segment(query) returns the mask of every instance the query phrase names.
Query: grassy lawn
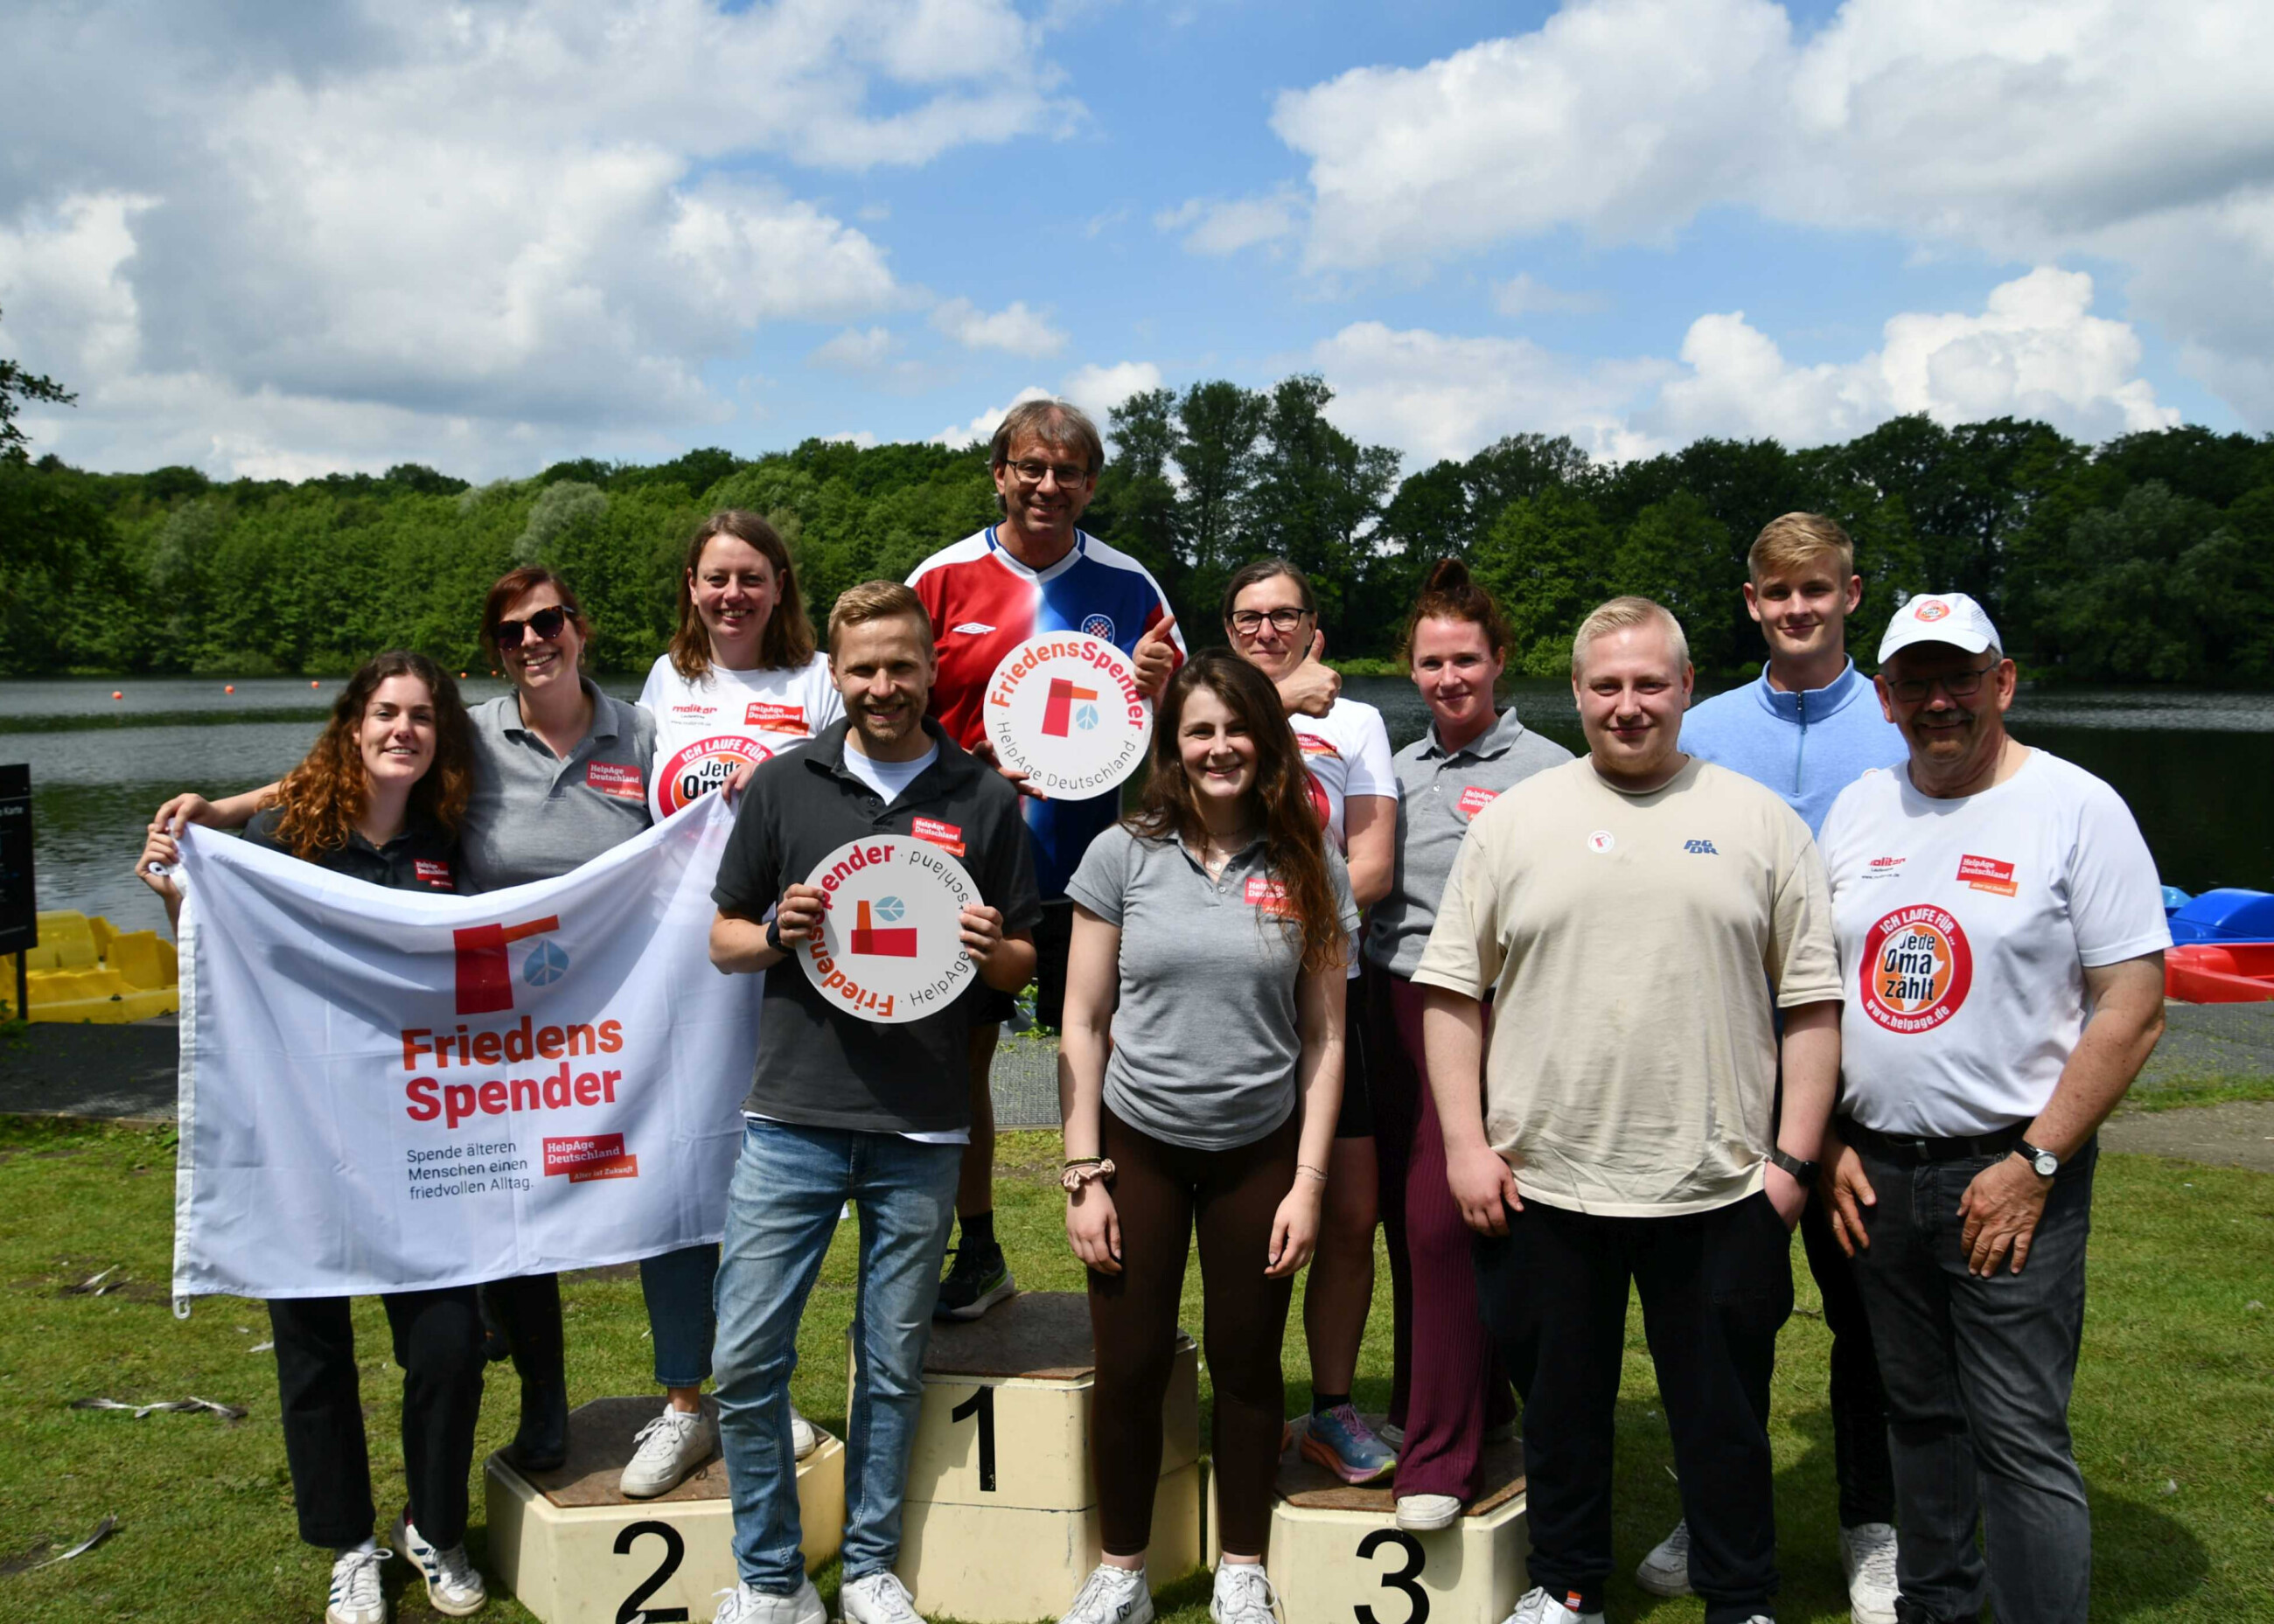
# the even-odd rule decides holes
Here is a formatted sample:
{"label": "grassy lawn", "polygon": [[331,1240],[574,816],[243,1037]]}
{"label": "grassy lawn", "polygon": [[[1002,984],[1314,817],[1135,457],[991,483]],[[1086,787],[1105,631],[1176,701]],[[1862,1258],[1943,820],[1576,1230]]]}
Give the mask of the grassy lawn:
{"label": "grassy lawn", "polygon": [[[92,1553],[37,1572],[0,1575],[0,1619],[29,1621],[174,1618],[260,1620],[320,1618],[328,1558],[297,1544],[282,1453],[265,1311],[251,1301],[205,1298],[185,1323],[168,1310],[173,1155],[171,1134],[0,1118],[0,1568],[48,1540],[63,1548],[114,1514],[120,1531]],[[2274,1177],[2112,1155],[2102,1161],[2092,1256],[2092,1312],[2073,1417],[2095,1502],[2097,1619],[2274,1620]],[[1797,1254],[1801,1308],[1783,1338],[1775,1432],[1787,1620],[1846,1619],[1836,1554],[1825,1335]],[[1668,1449],[1638,1321],[1631,1327],[1618,1427],[1618,1575],[1611,1587],[1611,1618],[1691,1624],[1700,1607],[1645,1597],[1624,1575],[1678,1515]],[[571,1385],[579,1396],[651,1391],[636,1272],[623,1268],[567,1279]],[[1054,1135],[1005,1136],[998,1222],[1026,1287],[1079,1289],[1058,1224]],[[842,1330],[851,1310],[847,1226],[809,1312],[794,1397],[818,1423],[835,1430],[843,1411]],[[399,1387],[377,1303],[356,1306],[381,1521],[404,1497],[394,1436]],[[171,1399],[194,1395],[245,1406],[249,1418],[71,1411],[72,1398]],[[1362,1408],[1387,1402],[1387,1274],[1382,1274],[1358,1396]],[[485,1454],[510,1435],[515,1391],[508,1368],[495,1367],[479,1447]],[[1206,1620],[1206,1579],[1194,1575],[1164,1590],[1163,1616],[1190,1624]],[[64,1287],[116,1266],[126,1285],[102,1296],[62,1296]],[[1287,1357],[1290,1410],[1308,1394],[1299,1332]],[[422,1591],[401,1592],[397,1617],[429,1618]],[[501,1622],[531,1616],[502,1596],[481,1616]],[[1188,1325],[1197,1331],[1197,1271],[1188,1282]],[[478,1499],[471,1549],[485,1557]]]}

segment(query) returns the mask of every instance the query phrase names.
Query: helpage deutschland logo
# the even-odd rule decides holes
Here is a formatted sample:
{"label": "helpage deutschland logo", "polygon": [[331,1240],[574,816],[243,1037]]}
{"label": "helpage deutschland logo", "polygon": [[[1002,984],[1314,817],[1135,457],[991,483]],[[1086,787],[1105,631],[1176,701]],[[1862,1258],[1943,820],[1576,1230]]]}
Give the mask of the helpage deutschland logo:
{"label": "helpage deutschland logo", "polygon": [[1109,792],[1141,763],[1153,726],[1153,708],[1139,686],[1133,665],[1113,643],[1099,638],[1060,633],[1029,639],[1013,647],[990,679],[983,707],[987,733],[1003,767],[1027,774],[1029,784],[1045,794],[1087,799]]}
{"label": "helpage deutschland logo", "polygon": [[1859,973],[1864,1009],[1877,1024],[1892,1032],[1910,1035],[1931,1030],[1948,1021],[1962,1007],[1969,991],[1973,967],[1970,948],[1962,928],[1953,915],[1932,905],[1915,905],[1885,914],[1867,933]]}
{"label": "helpage deutschland logo", "polygon": [[671,816],[704,795],[724,786],[734,775],[746,766],[772,758],[773,752],[768,746],[743,733],[725,733],[697,740],[673,754],[651,777],[652,809],[659,819]]}
{"label": "helpage deutschland logo", "polygon": [[821,935],[797,944],[796,958],[808,978],[831,1004],[867,1021],[896,1025],[945,1010],[974,979],[977,970],[960,945],[960,910],[979,902],[978,890],[960,863],[940,844],[885,833],[851,842],[825,857],[804,882],[825,892]]}

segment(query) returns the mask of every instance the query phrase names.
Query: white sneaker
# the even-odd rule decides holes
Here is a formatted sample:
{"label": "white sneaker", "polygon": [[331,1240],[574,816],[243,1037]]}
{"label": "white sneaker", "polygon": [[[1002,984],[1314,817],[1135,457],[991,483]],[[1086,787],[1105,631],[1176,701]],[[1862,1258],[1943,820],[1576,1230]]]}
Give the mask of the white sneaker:
{"label": "white sneaker", "polygon": [[1692,1593],[1689,1577],[1690,1535],[1685,1519],[1678,1522],[1668,1534],[1639,1562],[1635,1574],[1637,1583],[1653,1595],[1670,1598],[1687,1596]]}
{"label": "white sneaker", "polygon": [[799,1412],[793,1404],[790,1408],[790,1421],[794,1460],[802,1461],[817,1447],[821,1436],[817,1428]]}
{"label": "white sneaker", "polygon": [[1402,1450],[1404,1440],[1404,1429],[1401,1426],[1386,1421],[1379,1426],[1373,1429],[1377,1438],[1394,1450]]}
{"label": "white sneaker", "polygon": [[1153,1624],[1155,1614],[1145,1569],[1125,1569],[1102,1562],[1088,1577],[1058,1624]]}
{"label": "white sneaker", "polygon": [[666,1404],[659,1416],[642,1428],[636,1437],[637,1449],[620,1477],[620,1492],[628,1498],[648,1499],[667,1492],[718,1452],[719,1436],[715,1421],[702,1412],[684,1412]]}
{"label": "white sneaker", "polygon": [[1261,1562],[1239,1563],[1224,1560],[1216,1569],[1209,1613],[1214,1624],[1277,1624],[1278,1598]]}
{"label": "white sneaker", "polygon": [[1552,1598],[1543,1588],[1535,1587],[1525,1593],[1503,1624],[1604,1624],[1602,1613],[1579,1613],[1567,1607]]}
{"label": "white sneaker", "polygon": [[422,1537],[406,1514],[395,1523],[391,1535],[398,1548],[418,1567],[423,1575],[430,1604],[438,1612],[451,1617],[464,1617],[480,1609],[487,1600],[485,1583],[461,1544],[444,1549],[436,1546]]}
{"label": "white sneaker", "polygon": [[1841,1529],[1840,1538],[1853,1624],[1894,1624],[1897,1593],[1897,1531],[1891,1524],[1874,1522]]}
{"label": "white sneaker", "polygon": [[840,1590],[840,1606],[844,1624],[925,1624],[914,1608],[912,1597],[894,1574],[885,1569],[846,1583]]}
{"label": "white sneaker", "polygon": [[332,1570],[326,1620],[327,1624],[387,1624],[388,1608],[380,1584],[380,1565],[394,1553],[383,1545],[338,1552]]}
{"label": "white sneaker", "polygon": [[809,1579],[802,1581],[799,1590],[790,1596],[776,1596],[759,1592],[746,1583],[716,1593],[725,1598],[715,1613],[713,1624],[828,1624],[826,1610]]}
{"label": "white sneaker", "polygon": [[1441,1494],[1398,1495],[1396,1503],[1396,1527],[1411,1531],[1434,1531],[1451,1526],[1462,1515],[1462,1501],[1457,1497]]}

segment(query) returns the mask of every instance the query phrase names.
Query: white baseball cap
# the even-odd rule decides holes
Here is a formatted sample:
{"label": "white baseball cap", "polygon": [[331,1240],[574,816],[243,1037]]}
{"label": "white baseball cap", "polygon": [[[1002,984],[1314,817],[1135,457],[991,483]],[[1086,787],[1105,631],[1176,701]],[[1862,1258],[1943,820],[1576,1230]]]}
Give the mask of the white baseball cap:
{"label": "white baseball cap", "polygon": [[1897,610],[1886,628],[1877,655],[1881,665],[1899,650],[1917,643],[1936,643],[1948,644],[1972,655],[2002,645],[1995,627],[1976,600],[1963,593],[1916,595]]}

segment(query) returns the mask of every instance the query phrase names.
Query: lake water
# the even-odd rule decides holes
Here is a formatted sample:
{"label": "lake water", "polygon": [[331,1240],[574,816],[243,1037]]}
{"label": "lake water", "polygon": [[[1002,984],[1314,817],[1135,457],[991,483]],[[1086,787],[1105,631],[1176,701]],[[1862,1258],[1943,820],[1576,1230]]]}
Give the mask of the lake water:
{"label": "lake water", "polygon": [[[162,908],[131,873],[150,813],[177,789],[224,793],[271,780],[298,762],[319,730],[338,682],[312,689],[305,678],[238,681],[232,694],[211,679],[0,681],[0,763],[28,762],[34,783],[39,905],[107,914],[124,929],[163,925]],[[2109,781],[2132,805],[2166,882],[2194,891],[2226,883],[2274,891],[2274,696],[2150,690],[2024,689],[2009,718],[2015,736],[2067,758]],[[1528,725],[1575,749],[1582,748],[1568,686],[1532,681],[1513,685],[1508,696]],[[1355,678],[1345,691],[1382,709],[1396,746],[1420,736],[1427,717],[1412,684],[1400,679]],[[503,691],[503,683],[478,678],[463,685],[470,703]],[[611,694],[636,697],[638,677],[602,679]]]}

